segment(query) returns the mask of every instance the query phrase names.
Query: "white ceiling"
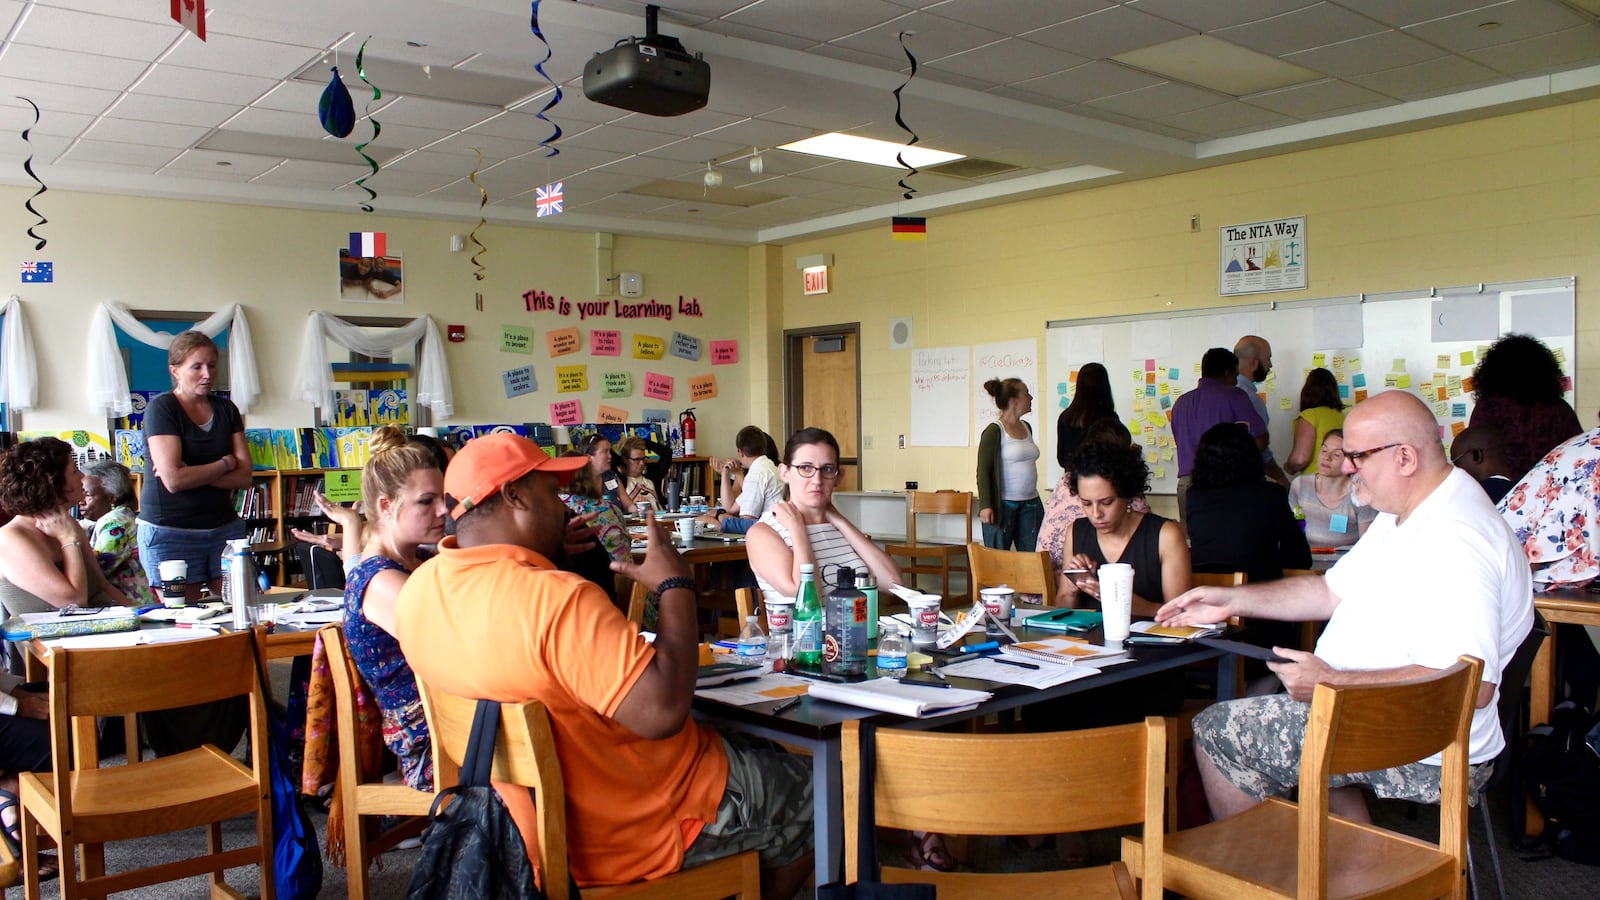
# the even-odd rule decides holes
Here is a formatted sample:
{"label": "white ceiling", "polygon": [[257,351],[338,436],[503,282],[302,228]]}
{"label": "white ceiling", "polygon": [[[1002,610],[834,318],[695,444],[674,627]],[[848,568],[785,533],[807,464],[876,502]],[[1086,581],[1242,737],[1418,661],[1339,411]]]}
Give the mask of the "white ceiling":
{"label": "white ceiling", "polygon": [[[365,195],[353,182],[369,172],[353,147],[373,134],[366,118],[342,141],[323,133],[315,109],[335,60],[361,114],[372,92],[357,77],[354,54],[368,34],[367,72],[384,95],[369,110],[383,130],[368,151],[382,166],[369,181],[380,213],[478,219],[481,183],[491,222],[533,223],[535,187],[563,180],[567,211],[537,225],[744,243],[775,242],[882,221],[1139,178],[1600,95],[1600,0],[731,0],[666,0],[660,28],[708,59],[713,79],[709,106],[684,116],[659,119],[599,105],[581,95],[581,66],[621,37],[644,34],[644,3],[633,0],[543,0],[539,20],[555,54],[545,67],[565,94],[548,115],[563,130],[554,159],[537,146],[552,130],[535,116],[551,92],[533,68],[545,50],[529,31],[529,2],[510,0],[211,0],[204,44],[169,20],[166,0],[0,0],[0,182],[31,185],[20,164],[27,156],[49,186],[358,212]],[[774,145],[835,129],[903,143],[891,93],[910,73],[896,36],[904,30],[921,67],[904,93],[904,117],[925,144],[1016,167],[1005,174],[969,180],[925,171],[910,179],[917,198],[902,201],[895,170],[770,150]],[[1244,48],[1254,62],[1298,65],[1307,81],[1272,89],[1210,89],[1109,58],[1200,34],[1210,50]],[[669,179],[699,188],[709,160],[724,173],[722,190],[683,200],[640,193],[647,183]],[[468,88],[495,89],[514,99],[497,106],[462,101]],[[1193,80],[1217,83],[1222,63],[1196,56]],[[18,95],[35,100],[43,114],[28,143],[19,138],[34,116]],[[762,147],[765,173],[752,175],[747,158]],[[746,206],[751,191],[772,198]]]}

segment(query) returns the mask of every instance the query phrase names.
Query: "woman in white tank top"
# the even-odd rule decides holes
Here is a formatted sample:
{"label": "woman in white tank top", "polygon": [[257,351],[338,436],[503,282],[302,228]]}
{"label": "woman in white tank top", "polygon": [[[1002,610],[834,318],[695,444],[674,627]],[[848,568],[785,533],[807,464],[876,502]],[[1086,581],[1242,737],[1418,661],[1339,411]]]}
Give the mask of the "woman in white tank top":
{"label": "woman in white tank top", "polygon": [[1021,418],[1032,410],[1033,397],[1024,383],[1014,377],[1005,380],[991,379],[983,385],[1000,410],[998,421],[988,426],[980,437],[977,473],[979,514],[985,547],[1033,552],[1045,510],[1037,489],[1039,448],[1033,439],[1031,426]]}

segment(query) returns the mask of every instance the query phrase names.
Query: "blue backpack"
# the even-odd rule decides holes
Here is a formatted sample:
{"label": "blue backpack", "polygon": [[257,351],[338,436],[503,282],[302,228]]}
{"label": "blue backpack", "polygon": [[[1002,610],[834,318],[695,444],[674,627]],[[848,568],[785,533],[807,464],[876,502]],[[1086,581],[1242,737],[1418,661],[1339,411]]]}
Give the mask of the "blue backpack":
{"label": "blue backpack", "polygon": [[[322,858],[317,835],[305,810],[300,806],[298,787],[290,777],[291,765],[285,741],[287,727],[283,713],[268,702],[266,711],[269,779],[272,800],[273,834],[272,864],[276,896],[281,900],[310,900],[319,894],[323,880]],[[259,654],[256,661],[263,686],[267,683]]]}

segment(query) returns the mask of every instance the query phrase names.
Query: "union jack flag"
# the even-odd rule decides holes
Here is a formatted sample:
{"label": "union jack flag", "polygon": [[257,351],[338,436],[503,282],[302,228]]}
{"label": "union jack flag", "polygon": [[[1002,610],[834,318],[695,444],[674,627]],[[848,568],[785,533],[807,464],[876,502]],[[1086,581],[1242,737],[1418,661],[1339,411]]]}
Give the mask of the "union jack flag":
{"label": "union jack flag", "polygon": [[536,210],[536,218],[556,215],[564,211],[563,196],[563,182],[556,182],[536,188],[535,196]]}

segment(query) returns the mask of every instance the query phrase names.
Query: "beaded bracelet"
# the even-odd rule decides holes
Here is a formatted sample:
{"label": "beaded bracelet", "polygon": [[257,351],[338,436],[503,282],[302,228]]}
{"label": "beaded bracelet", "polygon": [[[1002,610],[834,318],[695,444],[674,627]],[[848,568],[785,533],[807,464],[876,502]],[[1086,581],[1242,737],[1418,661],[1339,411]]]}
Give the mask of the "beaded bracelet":
{"label": "beaded bracelet", "polygon": [[658,584],[655,592],[658,598],[670,590],[677,589],[685,589],[697,593],[697,586],[693,579],[687,577],[677,576],[665,579]]}

